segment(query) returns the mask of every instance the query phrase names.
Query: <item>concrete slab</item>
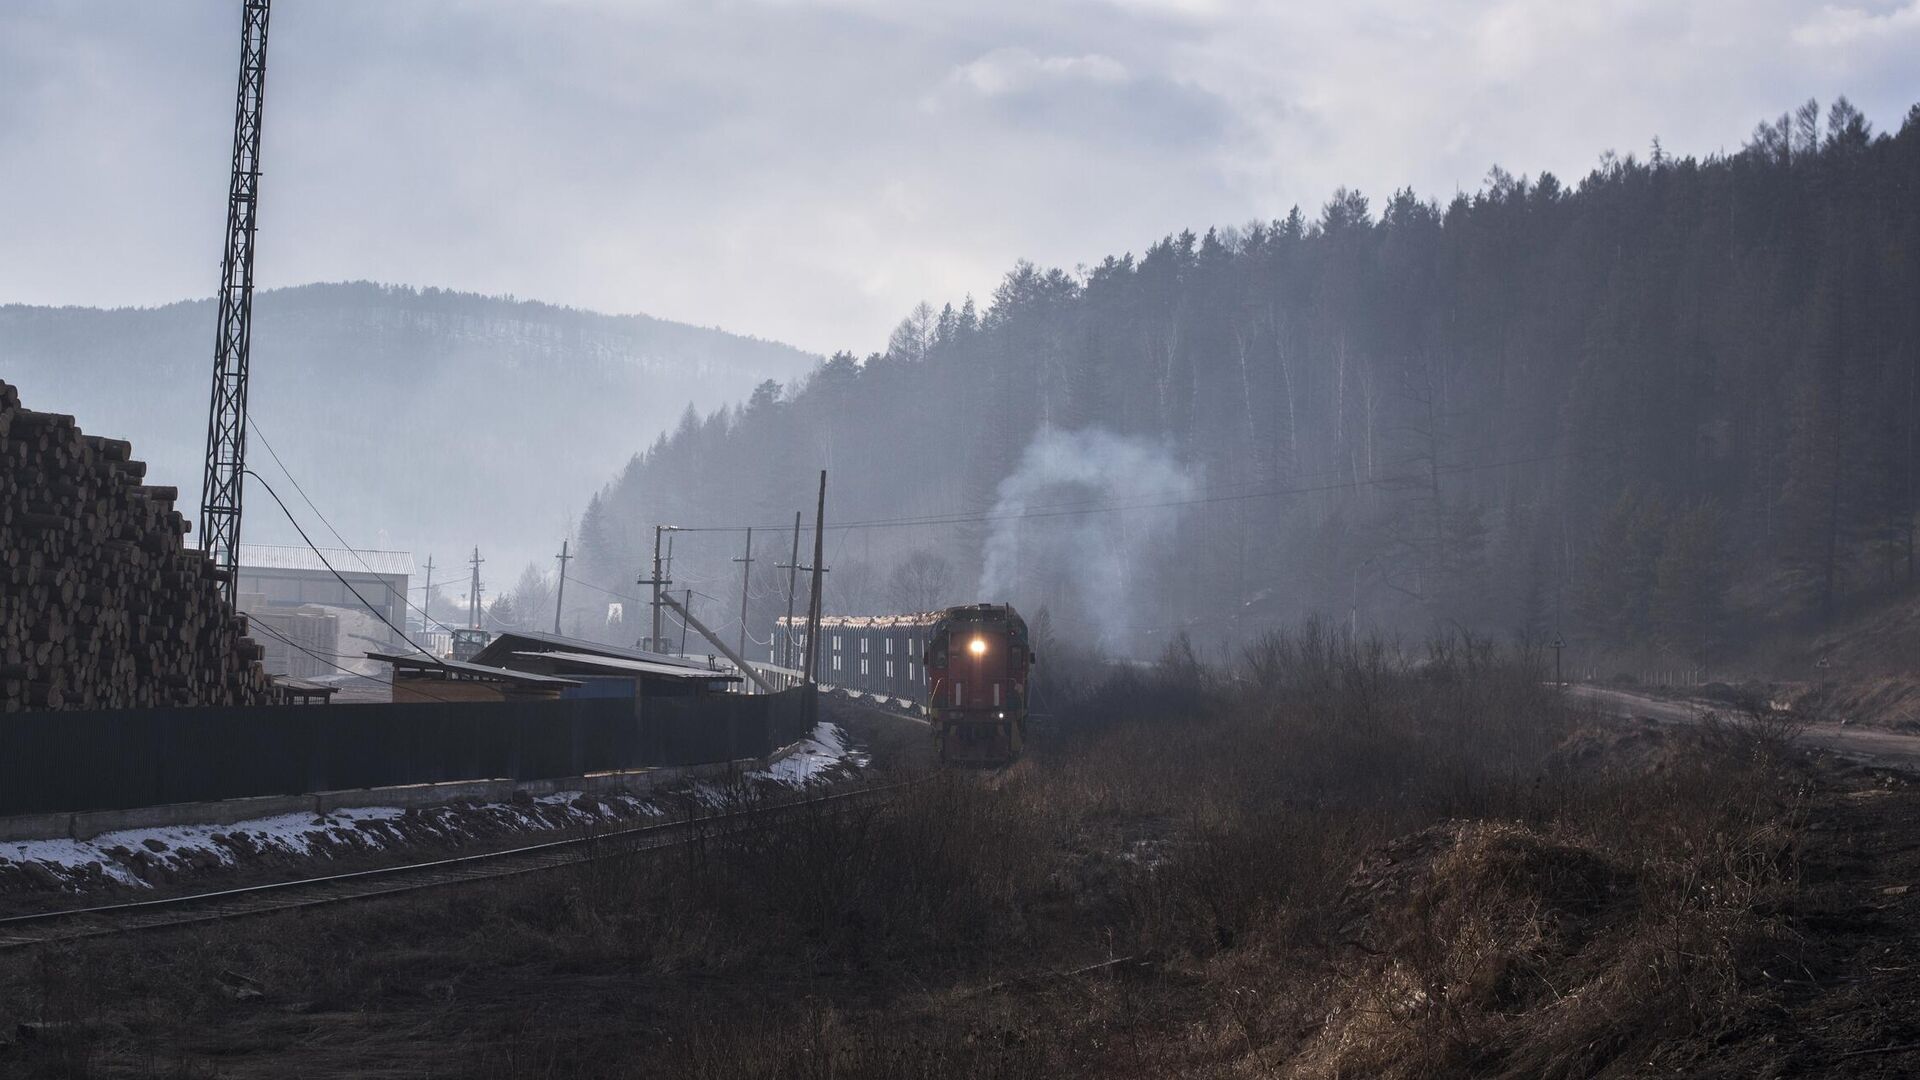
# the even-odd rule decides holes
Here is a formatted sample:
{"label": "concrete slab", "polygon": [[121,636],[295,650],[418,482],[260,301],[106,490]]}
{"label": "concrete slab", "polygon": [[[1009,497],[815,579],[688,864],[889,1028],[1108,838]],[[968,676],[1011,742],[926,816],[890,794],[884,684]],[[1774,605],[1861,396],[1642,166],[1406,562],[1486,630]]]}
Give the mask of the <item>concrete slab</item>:
{"label": "concrete slab", "polygon": [[314,813],[316,804],[312,795],[245,798],[202,803],[176,804],[118,810],[77,812],[71,815],[66,835],[73,839],[87,840],[104,833],[128,829],[160,827],[181,824],[226,824],[292,813]]}
{"label": "concrete slab", "polygon": [[71,836],[73,814],[69,813],[22,815],[0,819],[0,841],[21,841]]}

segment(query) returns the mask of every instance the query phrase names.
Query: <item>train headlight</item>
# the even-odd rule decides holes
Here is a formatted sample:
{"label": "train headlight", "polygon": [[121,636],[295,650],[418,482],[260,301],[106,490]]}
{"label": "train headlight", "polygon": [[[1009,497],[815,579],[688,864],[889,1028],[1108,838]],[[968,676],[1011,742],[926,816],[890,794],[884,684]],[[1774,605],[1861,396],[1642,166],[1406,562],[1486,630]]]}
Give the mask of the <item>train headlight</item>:
{"label": "train headlight", "polygon": [[975,657],[983,655],[986,651],[987,647],[985,640],[980,637],[974,637],[969,644],[969,650]]}

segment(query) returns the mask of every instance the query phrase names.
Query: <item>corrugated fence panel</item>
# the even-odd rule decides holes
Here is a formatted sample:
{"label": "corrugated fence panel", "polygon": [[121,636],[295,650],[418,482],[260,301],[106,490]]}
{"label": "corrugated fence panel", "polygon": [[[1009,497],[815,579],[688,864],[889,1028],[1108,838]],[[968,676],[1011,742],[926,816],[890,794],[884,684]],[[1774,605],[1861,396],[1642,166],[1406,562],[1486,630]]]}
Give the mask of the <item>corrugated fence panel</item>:
{"label": "corrugated fence panel", "polygon": [[682,765],[764,756],[811,731],[816,710],[811,690],[797,689],[776,694],[669,697],[640,701],[606,698],[486,703],[419,703],[88,711],[14,714],[0,721],[0,815],[105,809],[406,784],[497,778],[531,780],[651,766]]}

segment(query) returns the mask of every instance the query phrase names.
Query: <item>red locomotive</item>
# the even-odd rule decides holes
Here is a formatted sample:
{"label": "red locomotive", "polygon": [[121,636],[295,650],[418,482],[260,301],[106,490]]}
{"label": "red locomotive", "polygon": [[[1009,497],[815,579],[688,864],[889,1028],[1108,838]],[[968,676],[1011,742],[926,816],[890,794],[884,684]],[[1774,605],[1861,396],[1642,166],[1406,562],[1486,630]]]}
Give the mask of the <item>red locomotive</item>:
{"label": "red locomotive", "polygon": [[927,712],[937,740],[941,761],[968,763],[1002,763],[1016,759],[1023,750],[1030,670],[1034,661],[1025,622],[1010,605],[981,604],[946,609],[934,624],[923,655],[927,679]]}
{"label": "red locomotive", "polygon": [[[883,700],[923,707],[933,729],[942,762],[996,764],[1014,761],[1022,752],[1028,708],[1030,670],[1034,662],[1025,622],[1010,605],[977,604],[918,614],[887,616],[823,616],[820,626],[820,683]],[[779,627],[803,637],[804,620],[782,620]]]}

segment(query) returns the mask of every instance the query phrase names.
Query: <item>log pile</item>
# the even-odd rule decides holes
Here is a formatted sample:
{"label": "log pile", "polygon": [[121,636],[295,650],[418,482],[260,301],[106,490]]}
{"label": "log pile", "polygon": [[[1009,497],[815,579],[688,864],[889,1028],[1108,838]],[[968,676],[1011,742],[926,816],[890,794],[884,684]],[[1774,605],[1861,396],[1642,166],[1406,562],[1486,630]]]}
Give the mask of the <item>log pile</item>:
{"label": "log pile", "polygon": [[144,485],[145,463],[133,459],[127,442],[85,435],[70,416],[21,409],[17,389],[0,381],[0,712],[183,705],[264,704],[277,697],[244,620],[227,605],[216,588],[221,570],[182,541],[191,524],[174,508],[177,489]]}

